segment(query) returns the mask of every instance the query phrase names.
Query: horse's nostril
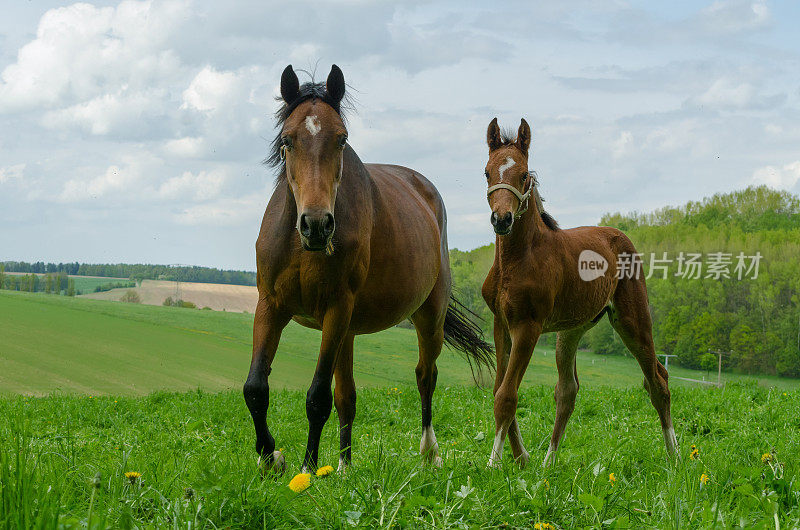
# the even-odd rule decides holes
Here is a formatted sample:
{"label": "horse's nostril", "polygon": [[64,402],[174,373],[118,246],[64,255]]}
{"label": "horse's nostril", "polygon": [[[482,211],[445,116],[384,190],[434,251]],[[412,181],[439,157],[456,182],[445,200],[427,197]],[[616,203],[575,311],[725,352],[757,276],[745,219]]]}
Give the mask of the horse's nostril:
{"label": "horse's nostril", "polygon": [[333,215],[329,213],[327,213],[324,218],[323,223],[323,235],[326,237],[330,236],[333,232],[335,227],[335,221]]}
{"label": "horse's nostril", "polygon": [[512,221],[512,214],[513,213],[509,212],[504,216],[503,221],[503,223],[506,225],[510,225]]}
{"label": "horse's nostril", "polygon": [[300,218],[300,231],[303,236],[309,237],[311,234],[311,228],[308,221],[306,214],[302,214]]}
{"label": "horse's nostril", "polygon": [[491,215],[491,224],[494,226],[496,226],[498,222],[499,218],[498,214],[495,212],[494,211]]}

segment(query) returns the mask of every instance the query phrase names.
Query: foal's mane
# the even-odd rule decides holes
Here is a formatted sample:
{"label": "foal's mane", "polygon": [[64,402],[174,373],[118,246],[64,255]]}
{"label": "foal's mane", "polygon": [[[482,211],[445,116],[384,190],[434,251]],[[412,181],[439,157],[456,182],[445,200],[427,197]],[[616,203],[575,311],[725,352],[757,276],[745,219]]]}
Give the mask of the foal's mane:
{"label": "foal's mane", "polygon": [[533,190],[533,198],[540,216],[545,225],[551,230],[556,231],[561,229],[557,221],[548,213],[544,210],[543,199],[539,192],[539,187],[538,174],[532,170],[531,175]]}
{"label": "foal's mane", "polygon": [[[539,184],[538,175],[534,170],[529,173],[532,180],[533,191],[532,195],[541,218],[545,225],[551,230],[555,231],[560,230],[559,224],[549,213],[545,211],[543,204],[544,200],[539,192]],[[500,130],[502,146],[509,146],[516,144],[516,135],[514,131],[510,129],[504,128]]]}

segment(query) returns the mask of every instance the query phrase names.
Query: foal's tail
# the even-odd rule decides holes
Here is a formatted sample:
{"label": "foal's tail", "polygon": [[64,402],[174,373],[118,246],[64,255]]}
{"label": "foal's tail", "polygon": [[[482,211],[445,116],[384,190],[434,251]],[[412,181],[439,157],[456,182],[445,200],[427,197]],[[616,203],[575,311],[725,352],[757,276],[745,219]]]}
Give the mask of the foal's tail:
{"label": "foal's tail", "polygon": [[451,295],[444,322],[444,339],[449,346],[463,354],[470,366],[474,379],[478,382],[475,371],[477,367],[479,375],[483,366],[491,371],[495,369],[495,365],[492,346],[483,339],[483,334],[480,327],[473,319],[481,318]]}

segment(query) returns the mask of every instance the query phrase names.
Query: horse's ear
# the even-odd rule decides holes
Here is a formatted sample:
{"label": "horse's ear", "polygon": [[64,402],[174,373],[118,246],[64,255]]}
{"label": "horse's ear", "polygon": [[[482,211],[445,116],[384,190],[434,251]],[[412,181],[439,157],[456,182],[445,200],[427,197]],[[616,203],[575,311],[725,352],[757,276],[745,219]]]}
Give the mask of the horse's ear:
{"label": "horse's ear", "polygon": [[342,71],[335,63],[332,67],[326,82],[326,90],[330,97],[337,103],[341,101],[345,93],[345,80]]}
{"label": "horse's ear", "polygon": [[517,147],[527,156],[531,141],[531,129],[524,117],[521,121],[518,131],[516,143]]}
{"label": "horse's ear", "polygon": [[502,141],[501,132],[499,127],[497,118],[495,117],[490,123],[488,127],[487,134],[487,143],[489,147],[490,152],[502,146]]}
{"label": "horse's ear", "polygon": [[299,80],[291,65],[288,65],[284,70],[281,77],[281,84],[280,86],[281,96],[285,103],[289,104],[297,98],[299,94]]}

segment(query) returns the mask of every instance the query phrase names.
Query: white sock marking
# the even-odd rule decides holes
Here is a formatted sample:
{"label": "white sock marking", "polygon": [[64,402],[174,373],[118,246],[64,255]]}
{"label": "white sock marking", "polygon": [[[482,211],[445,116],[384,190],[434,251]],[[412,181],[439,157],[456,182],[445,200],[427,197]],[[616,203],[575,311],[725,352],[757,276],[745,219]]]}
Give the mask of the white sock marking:
{"label": "white sock marking", "polygon": [[305,118],[305,127],[313,137],[321,130],[321,126],[318,117],[315,115],[310,115]]}
{"label": "white sock marking", "polygon": [[430,451],[429,457],[434,458],[438,453],[438,445],[434,430],[432,426],[424,427],[420,445],[420,453],[427,456]]}
{"label": "white sock marking", "polygon": [[512,157],[508,156],[506,159],[505,163],[499,167],[499,171],[500,181],[504,180],[503,179],[503,176],[506,171],[515,165],[515,162]]}
{"label": "white sock marking", "polygon": [[505,436],[501,429],[497,431],[494,441],[491,455],[489,461],[488,466],[491,467],[498,465],[501,459],[504,441]]}

